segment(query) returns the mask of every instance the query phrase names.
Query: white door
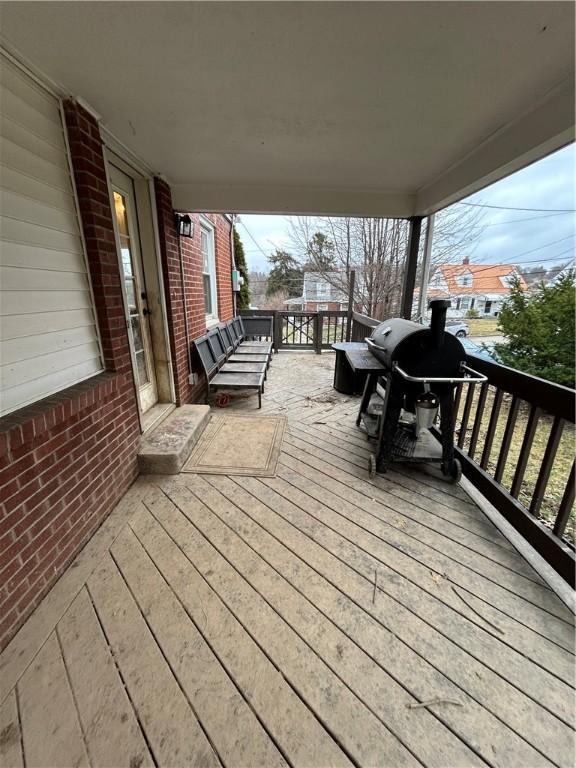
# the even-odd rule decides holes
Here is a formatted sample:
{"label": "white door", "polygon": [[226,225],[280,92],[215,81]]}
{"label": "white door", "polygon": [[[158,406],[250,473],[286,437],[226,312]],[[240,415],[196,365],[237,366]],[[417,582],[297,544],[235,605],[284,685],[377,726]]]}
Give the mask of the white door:
{"label": "white door", "polygon": [[140,409],[143,414],[158,401],[154,359],[151,340],[150,319],[150,311],[148,306],[138,227],[138,222],[133,182],[131,178],[111,164],[109,168],[114,201],[115,223],[120,249],[120,259],[123,276],[125,305],[131,351]]}

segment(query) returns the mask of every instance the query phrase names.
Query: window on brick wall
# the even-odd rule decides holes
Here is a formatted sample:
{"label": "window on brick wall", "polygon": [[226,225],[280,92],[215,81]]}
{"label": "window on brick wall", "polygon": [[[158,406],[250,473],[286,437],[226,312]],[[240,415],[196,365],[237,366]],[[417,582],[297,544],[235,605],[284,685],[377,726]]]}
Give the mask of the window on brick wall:
{"label": "window on brick wall", "polygon": [[205,222],[201,223],[201,247],[203,263],[203,281],[206,321],[218,320],[215,253],[214,242],[214,229]]}

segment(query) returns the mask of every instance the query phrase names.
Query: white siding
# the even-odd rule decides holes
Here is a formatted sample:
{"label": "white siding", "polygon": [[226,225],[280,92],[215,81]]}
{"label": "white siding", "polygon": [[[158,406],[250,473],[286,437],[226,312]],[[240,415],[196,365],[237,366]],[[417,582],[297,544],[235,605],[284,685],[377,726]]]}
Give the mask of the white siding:
{"label": "white siding", "polygon": [[0,98],[2,105],[0,134],[0,414],[4,414],[36,401],[87,378],[102,370],[101,354],[69,166],[58,100],[0,54]]}

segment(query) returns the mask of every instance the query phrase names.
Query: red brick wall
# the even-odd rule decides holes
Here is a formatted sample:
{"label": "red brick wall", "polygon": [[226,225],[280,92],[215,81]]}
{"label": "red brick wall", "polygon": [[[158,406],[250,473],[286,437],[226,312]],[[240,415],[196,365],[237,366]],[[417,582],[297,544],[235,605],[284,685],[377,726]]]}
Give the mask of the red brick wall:
{"label": "red brick wall", "polygon": [[137,408],[122,301],[120,279],[101,143],[98,127],[89,114],[73,103],[67,103],[65,111],[86,246],[107,372],[25,408],[0,420],[0,650],[5,645],[128,488],[137,474],[136,456],[139,434]]}
{"label": "red brick wall", "polygon": [[220,321],[226,321],[234,317],[233,295],[231,283],[231,273],[232,267],[230,238],[231,234],[231,224],[224,216],[207,214],[207,218],[214,224],[215,255],[217,278],[218,313]]}
{"label": "red brick wall", "polygon": [[[197,401],[202,398],[205,386],[202,376],[202,370],[193,355],[193,371],[199,374],[199,383],[191,386],[188,381],[189,367],[184,316],[184,298],[178,249],[178,239],[169,185],[157,178],[155,182],[156,201],[169,330],[177,403],[181,404]],[[200,218],[199,214],[190,214],[194,223],[194,233],[192,238],[180,238],[186,297],[189,336],[191,340],[206,333],[206,325],[202,275],[203,267],[201,251]],[[231,285],[231,270],[230,223],[226,217],[220,214],[205,214],[214,226],[215,255],[217,279],[218,312],[220,321],[229,320],[233,315],[233,301]]]}

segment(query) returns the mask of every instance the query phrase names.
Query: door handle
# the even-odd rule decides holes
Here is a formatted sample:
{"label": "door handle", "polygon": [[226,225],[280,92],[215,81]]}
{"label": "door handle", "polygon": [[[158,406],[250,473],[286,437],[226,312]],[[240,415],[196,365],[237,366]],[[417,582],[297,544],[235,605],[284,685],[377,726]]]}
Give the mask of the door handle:
{"label": "door handle", "polygon": [[153,313],[147,308],[143,308],[142,313],[145,316],[149,316]]}

